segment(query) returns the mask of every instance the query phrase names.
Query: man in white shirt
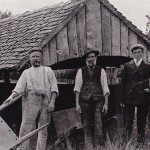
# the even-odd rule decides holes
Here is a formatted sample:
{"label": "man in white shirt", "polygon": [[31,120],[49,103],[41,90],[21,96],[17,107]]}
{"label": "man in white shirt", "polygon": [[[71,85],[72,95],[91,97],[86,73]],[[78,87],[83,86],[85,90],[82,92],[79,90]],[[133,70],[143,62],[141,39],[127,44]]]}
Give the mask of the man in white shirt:
{"label": "man in white shirt", "polygon": [[[42,66],[41,64],[42,60],[42,52],[38,49],[36,49],[31,51],[29,58],[30,58],[31,68],[27,69],[23,72],[10,96],[5,102],[6,103],[10,101],[17,96],[23,93],[27,93],[27,99],[23,102],[24,110],[23,108],[22,120],[19,137],[21,138],[22,137],[31,132],[35,123],[35,122],[38,117],[38,127],[40,127],[44,125],[49,122],[50,122],[50,112],[54,111],[55,106],[55,100],[58,94],[58,90],[57,83],[55,76],[51,68]],[[39,132],[38,135],[36,150],[46,150],[47,134],[47,128],[45,128]],[[20,145],[19,150],[30,150],[29,143],[29,139],[22,144]]]}
{"label": "man in white shirt", "polygon": [[93,128],[94,126],[94,140],[95,138],[94,145],[95,149],[99,149],[101,145],[102,131],[102,117],[101,119],[102,112],[107,113],[108,107],[108,97],[110,92],[108,87],[106,74],[103,68],[96,66],[97,55],[100,53],[90,48],[87,48],[86,54],[82,57],[84,58],[86,62],[86,66],[79,69],[76,76],[74,89],[76,101],[76,109],[78,113],[81,113],[81,117],[84,128],[85,149],[88,150],[92,150],[93,148],[92,140]]}
{"label": "man in white shirt", "polygon": [[150,72],[150,64],[146,63],[142,58],[145,50],[144,46],[140,44],[136,44],[131,47],[131,51],[133,55],[134,59],[131,61],[125,64],[121,74],[122,80],[121,79],[122,87],[123,98],[122,103],[124,104],[125,108],[125,112],[124,116],[125,124],[124,122],[125,128],[125,133],[128,140],[131,138],[132,132],[132,128],[134,117],[135,111],[135,107],[137,107],[137,142],[140,144],[144,144],[145,134],[145,128],[146,120],[148,113],[149,104],[150,104],[148,95],[150,84],[149,86]]}

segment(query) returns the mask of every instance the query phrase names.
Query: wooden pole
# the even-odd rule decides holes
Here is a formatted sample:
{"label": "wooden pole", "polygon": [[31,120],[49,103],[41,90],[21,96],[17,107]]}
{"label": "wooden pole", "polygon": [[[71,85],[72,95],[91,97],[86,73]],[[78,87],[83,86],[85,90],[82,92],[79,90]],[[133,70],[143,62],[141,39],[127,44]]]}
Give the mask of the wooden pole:
{"label": "wooden pole", "polygon": [[14,99],[9,102],[3,103],[0,107],[0,112],[7,107],[18,100],[20,98],[24,95],[22,94],[18,96],[14,98]]}
{"label": "wooden pole", "polygon": [[19,141],[8,150],[14,150],[15,149],[21,144],[25,141],[27,140],[37,133],[50,124],[51,123],[48,123],[46,124],[41,127],[40,127],[37,129],[31,132],[18,140]]}

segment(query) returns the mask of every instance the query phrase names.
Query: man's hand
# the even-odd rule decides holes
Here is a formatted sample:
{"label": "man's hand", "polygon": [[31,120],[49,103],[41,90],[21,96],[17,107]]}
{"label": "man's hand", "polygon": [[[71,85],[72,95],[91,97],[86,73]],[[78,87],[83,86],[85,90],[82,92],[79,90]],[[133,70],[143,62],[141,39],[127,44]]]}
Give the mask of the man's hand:
{"label": "man's hand", "polygon": [[108,109],[108,104],[106,102],[103,106],[102,112],[105,113],[107,113]]}
{"label": "man's hand", "polygon": [[77,106],[76,104],[76,109],[77,113],[81,114],[79,113],[81,113],[81,108],[79,104]]}
{"label": "man's hand", "polygon": [[48,112],[53,112],[55,108],[55,106],[54,102],[50,102],[48,106]]}
{"label": "man's hand", "polygon": [[148,88],[147,88],[143,90],[147,93],[149,93],[150,91],[150,89]]}

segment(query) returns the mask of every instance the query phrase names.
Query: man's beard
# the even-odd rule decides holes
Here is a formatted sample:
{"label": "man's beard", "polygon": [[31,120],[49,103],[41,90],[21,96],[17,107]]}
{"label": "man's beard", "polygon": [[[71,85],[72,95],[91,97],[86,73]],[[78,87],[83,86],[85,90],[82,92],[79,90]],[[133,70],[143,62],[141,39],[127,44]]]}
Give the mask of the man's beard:
{"label": "man's beard", "polygon": [[96,64],[96,58],[95,60],[91,60],[91,62],[87,61],[86,60],[86,65],[89,67],[94,67]]}
{"label": "man's beard", "polygon": [[32,65],[35,67],[39,67],[40,65],[40,63],[36,61],[34,61]]}

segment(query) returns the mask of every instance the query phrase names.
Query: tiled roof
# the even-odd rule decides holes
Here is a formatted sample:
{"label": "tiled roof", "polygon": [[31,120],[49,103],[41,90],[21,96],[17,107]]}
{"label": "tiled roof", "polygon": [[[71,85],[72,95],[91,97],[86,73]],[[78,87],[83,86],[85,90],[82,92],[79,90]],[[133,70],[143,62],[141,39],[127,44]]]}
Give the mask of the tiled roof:
{"label": "tiled roof", "polygon": [[[89,0],[73,0],[73,1],[65,3],[61,3],[57,5],[54,5],[50,7],[45,7],[45,8],[30,12],[26,12],[20,15],[4,19],[0,21],[0,69],[9,68],[17,68],[21,61],[24,61],[28,54],[31,49],[35,48],[40,46],[41,47],[45,44],[44,41],[51,40],[51,39],[71,18],[74,14],[78,12],[81,7],[86,4]],[[146,35],[145,35],[139,30],[119,12],[114,8],[114,6],[109,3],[108,0],[98,0],[102,3],[111,11],[123,21],[128,27],[132,28],[133,31],[142,37],[142,38],[150,43],[150,41]]]}
{"label": "tiled roof", "polygon": [[4,19],[0,21],[0,69],[7,68],[17,67],[21,60],[28,56],[29,51],[33,48],[39,47],[41,43],[45,38],[47,36],[51,35],[58,27],[60,28],[59,24],[70,15],[72,15],[72,12],[76,10],[77,7],[82,7],[87,0],[77,0],[73,2],[71,2],[61,3],[57,5],[54,5],[50,7],[45,7],[45,8],[30,12],[26,12],[20,15]]}

